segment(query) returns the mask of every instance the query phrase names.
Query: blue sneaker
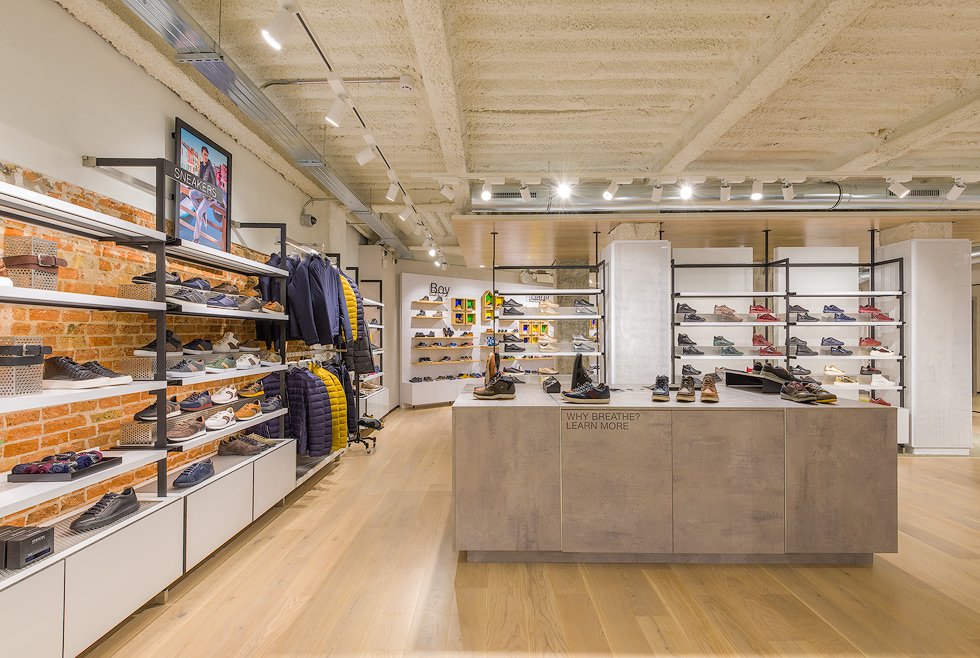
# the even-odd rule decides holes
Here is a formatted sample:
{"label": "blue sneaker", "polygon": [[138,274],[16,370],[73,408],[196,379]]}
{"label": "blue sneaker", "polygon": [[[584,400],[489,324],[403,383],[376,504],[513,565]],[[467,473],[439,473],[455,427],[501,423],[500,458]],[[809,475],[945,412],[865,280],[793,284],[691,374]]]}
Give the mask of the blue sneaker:
{"label": "blue sneaker", "polygon": [[210,291],[211,287],[209,282],[199,277],[196,277],[180,283],[181,286],[198,290]]}
{"label": "blue sneaker", "polygon": [[211,408],[213,404],[211,397],[208,391],[202,391],[193,393],[179,403],[180,409],[185,412],[192,411],[199,411]]}
{"label": "blue sneaker", "polygon": [[190,466],[180,473],[174,482],[173,488],[184,488],[194,486],[213,476],[215,472],[211,458],[201,461]]}
{"label": "blue sneaker", "polygon": [[821,341],[821,346],[841,346],[845,343],[833,337],[824,337]]}
{"label": "blue sneaker", "polygon": [[823,312],[827,314],[832,313],[843,313],[843,309],[840,308],[835,305],[825,305],[823,311]]}
{"label": "blue sneaker", "polygon": [[283,408],[282,407],[281,396],[277,395],[259,402],[261,414],[271,413]]}
{"label": "blue sneaker", "polygon": [[238,303],[233,299],[225,295],[219,295],[212,298],[207,301],[207,305],[213,308],[238,309]]}
{"label": "blue sneaker", "polygon": [[854,354],[852,351],[844,348],[840,346],[833,346],[830,351],[831,355],[835,355],[846,356]]}
{"label": "blue sneaker", "polygon": [[604,384],[593,384],[589,383],[570,391],[562,391],[562,398],[566,401],[572,403],[595,404],[608,404],[610,400],[610,392],[608,387]]}
{"label": "blue sneaker", "polygon": [[839,322],[848,322],[855,321],[855,318],[848,316],[841,312],[834,314],[834,321]]}

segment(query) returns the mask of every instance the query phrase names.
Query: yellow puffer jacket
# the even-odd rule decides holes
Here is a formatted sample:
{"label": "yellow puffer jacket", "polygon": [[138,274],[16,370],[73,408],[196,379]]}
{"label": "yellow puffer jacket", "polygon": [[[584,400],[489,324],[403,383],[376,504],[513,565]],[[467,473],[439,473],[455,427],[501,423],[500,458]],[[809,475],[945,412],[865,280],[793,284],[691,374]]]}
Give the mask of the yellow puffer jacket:
{"label": "yellow puffer jacket", "polygon": [[351,327],[352,335],[351,342],[356,341],[358,336],[357,317],[357,302],[356,297],[350,284],[342,275],[340,279],[343,287],[347,310]]}
{"label": "yellow puffer jacket", "polygon": [[343,386],[339,379],[332,373],[324,368],[313,363],[309,363],[309,369],[324,382],[328,390],[330,401],[332,432],[332,444],[331,451],[335,451],[346,447],[347,427],[347,400]]}

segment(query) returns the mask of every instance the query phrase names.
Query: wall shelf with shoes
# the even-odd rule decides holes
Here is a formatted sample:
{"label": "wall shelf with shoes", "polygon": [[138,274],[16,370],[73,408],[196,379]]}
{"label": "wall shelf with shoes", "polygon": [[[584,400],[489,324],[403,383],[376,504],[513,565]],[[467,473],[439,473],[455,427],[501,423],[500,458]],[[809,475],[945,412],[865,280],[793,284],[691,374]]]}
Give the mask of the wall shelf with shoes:
{"label": "wall shelf with shoes", "polygon": [[167,376],[168,381],[175,386],[182,386],[221,381],[234,378],[255,376],[262,377],[268,374],[276,372],[281,372],[286,370],[286,365],[262,365],[260,367],[246,370],[238,369],[233,369],[222,372],[212,373],[197,373],[181,377]]}
{"label": "wall shelf with shoes", "polygon": [[0,287],[0,303],[36,306],[43,306],[127,312],[161,312],[167,309],[166,303],[95,295],[90,295],[32,288]]}
{"label": "wall shelf with shoes", "polygon": [[[168,443],[168,449],[187,451],[199,446],[223,439],[270,420],[282,417],[288,413],[288,409],[281,408],[276,411],[265,413],[246,420],[239,420],[225,428],[218,430],[207,430],[206,434],[185,441]],[[128,446],[119,446],[123,448]]]}
{"label": "wall shelf with shoes", "polygon": [[204,304],[168,302],[168,315],[174,315],[190,317],[205,317],[283,322],[288,322],[289,318],[287,314],[281,313],[271,313],[263,311],[250,311],[233,308],[217,308]]}
{"label": "wall shelf with shoes", "polygon": [[288,276],[287,271],[227,252],[209,247],[186,240],[169,238],[166,247],[166,257],[213,269],[231,272],[248,276],[266,276],[276,278],[284,278]]}
{"label": "wall shelf with shoes", "polygon": [[35,409],[100,399],[137,393],[151,392],[166,389],[166,381],[136,381],[128,384],[82,389],[47,389],[39,393],[0,398],[0,409],[5,413]]}

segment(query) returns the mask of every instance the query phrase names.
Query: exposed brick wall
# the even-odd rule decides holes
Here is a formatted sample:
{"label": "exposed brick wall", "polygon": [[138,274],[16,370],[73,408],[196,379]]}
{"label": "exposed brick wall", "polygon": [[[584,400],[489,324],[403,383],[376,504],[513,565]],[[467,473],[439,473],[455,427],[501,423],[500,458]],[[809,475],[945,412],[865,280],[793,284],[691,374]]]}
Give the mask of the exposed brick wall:
{"label": "exposed brick wall", "polygon": [[[134,394],[35,410],[3,414],[4,398],[0,398],[0,472],[7,472],[16,464],[66,450],[104,449],[119,443],[121,423],[132,421],[134,413],[155,401],[155,394]],[[53,356],[68,356],[79,362],[94,360],[116,369],[120,359],[155,338],[155,323],[143,314],[0,305],[0,336],[38,336],[53,349]],[[116,296],[119,284],[129,283],[132,276],[153,268],[153,255],[111,243],[98,243],[0,218],[0,235],[34,235],[57,242],[60,255],[69,265],[59,271],[59,291]],[[151,214],[83,189],[0,161],[0,179],[110,215],[153,227]],[[0,525],[19,525],[39,523],[77,508],[85,508],[108,491],[114,491],[155,478],[155,465],[151,465],[0,520]],[[226,331],[232,331],[243,340],[255,337],[253,321],[170,317],[167,325],[187,342],[196,337],[218,340]],[[178,272],[182,278],[200,276],[216,284],[226,280],[241,288],[255,285],[255,278],[198,268],[171,260],[169,270]],[[168,465],[172,468],[215,451],[217,442],[169,456]],[[168,395],[176,395],[178,400],[195,391],[209,389],[205,384],[168,388]],[[233,253],[264,262],[268,256],[233,244]],[[257,378],[253,376],[223,381],[218,385],[239,385]]]}

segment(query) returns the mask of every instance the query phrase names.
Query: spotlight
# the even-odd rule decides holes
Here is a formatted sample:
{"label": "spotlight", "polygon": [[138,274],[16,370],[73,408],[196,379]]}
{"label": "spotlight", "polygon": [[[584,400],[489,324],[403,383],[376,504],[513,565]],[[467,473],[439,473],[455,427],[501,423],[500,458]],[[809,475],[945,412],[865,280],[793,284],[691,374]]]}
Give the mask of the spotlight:
{"label": "spotlight", "polygon": [[681,199],[687,200],[692,198],[693,193],[693,189],[690,185],[686,184],[681,184],[679,195]]}
{"label": "spotlight", "polygon": [[455,196],[455,192],[452,187],[447,184],[443,184],[440,189],[440,194],[450,201],[454,200]]}
{"label": "spotlight", "polygon": [[753,179],[752,188],[750,197],[753,201],[757,201],[763,199],[763,182],[758,179]]}
{"label": "spotlight", "polygon": [[374,149],[372,146],[368,146],[363,150],[359,152],[354,156],[360,166],[365,166],[369,162],[376,158],[376,154]]}
{"label": "spotlight", "polygon": [[441,264],[439,260],[437,259],[435,260],[434,261],[434,266],[438,268],[439,266],[440,268]]}
{"label": "spotlight", "polygon": [[608,201],[613,199],[615,195],[619,188],[619,185],[615,182],[611,182],[607,188],[602,194],[603,198]]}
{"label": "spotlight", "polygon": [[730,201],[731,197],[731,185],[723,184],[720,189],[720,199],[722,202],[726,202]]}
{"label": "spotlight", "polygon": [[441,268],[444,272],[447,268],[447,262],[444,261],[441,265]]}
{"label": "spotlight", "polygon": [[428,253],[430,257],[434,257],[436,254],[436,250],[434,247],[430,247],[428,251]]}
{"label": "spotlight", "polygon": [[782,193],[784,200],[789,201],[794,199],[795,195],[794,187],[792,183],[787,183],[782,185]]}
{"label": "spotlight", "polygon": [[661,184],[655,183],[652,189],[651,196],[651,201],[655,203],[659,203],[662,198],[663,188]]}
{"label": "spotlight", "polygon": [[335,127],[339,127],[340,123],[343,119],[347,112],[349,107],[347,101],[344,97],[338,97],[334,102],[330,110],[325,118],[326,122]]}
{"label": "spotlight", "polygon": [[411,205],[406,205],[402,211],[397,215],[402,221],[406,221],[414,212]]}
{"label": "spotlight", "polygon": [[953,201],[957,200],[966,188],[966,184],[961,181],[963,180],[957,179],[954,184],[946,194],[946,200]]}
{"label": "spotlight", "polygon": [[898,181],[889,180],[890,184],[888,190],[892,192],[892,194],[899,198],[903,198],[910,193],[910,189],[906,187]]}
{"label": "spotlight", "polygon": [[261,34],[268,44],[276,50],[281,50],[282,46],[298,25],[294,11],[286,8],[281,8],[267,28],[262,30]]}
{"label": "spotlight", "polygon": [[566,199],[570,198],[571,194],[571,186],[567,183],[563,182],[558,184],[556,191],[557,196],[562,199]]}
{"label": "spotlight", "polygon": [[394,202],[397,198],[399,192],[399,188],[396,182],[392,182],[387,191],[385,198],[390,201]]}
{"label": "spotlight", "polygon": [[481,194],[482,200],[487,201],[491,200],[492,196],[492,185],[489,181],[485,181]]}
{"label": "spotlight", "polygon": [[531,194],[529,189],[527,185],[521,185],[520,190],[520,194],[523,202],[526,203],[530,202],[531,198]]}

